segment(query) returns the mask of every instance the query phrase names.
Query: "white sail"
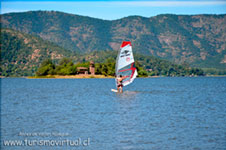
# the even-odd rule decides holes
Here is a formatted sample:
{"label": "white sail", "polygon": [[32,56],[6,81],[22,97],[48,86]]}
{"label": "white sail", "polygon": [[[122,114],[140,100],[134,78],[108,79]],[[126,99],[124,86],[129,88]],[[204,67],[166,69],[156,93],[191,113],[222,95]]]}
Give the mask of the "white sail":
{"label": "white sail", "polygon": [[132,47],[131,42],[127,41],[123,41],[122,46],[121,44],[120,50],[117,57],[116,64],[116,76],[121,75],[125,77],[126,76],[122,83],[124,87],[125,86],[128,85],[133,82],[137,75],[137,71],[135,65],[135,63],[132,51]]}

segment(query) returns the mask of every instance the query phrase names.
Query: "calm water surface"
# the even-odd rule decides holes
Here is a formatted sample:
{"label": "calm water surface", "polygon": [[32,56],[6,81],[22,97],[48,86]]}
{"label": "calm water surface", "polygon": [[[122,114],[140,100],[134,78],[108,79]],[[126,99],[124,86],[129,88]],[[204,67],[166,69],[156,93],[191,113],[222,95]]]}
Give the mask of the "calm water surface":
{"label": "calm water surface", "polygon": [[[35,79],[9,78],[1,79],[1,149],[17,149],[22,150],[30,149],[34,150],[39,149],[72,149],[81,150],[85,149],[92,150],[167,150],[226,150],[226,77],[198,77],[196,78],[138,78],[129,86],[124,88],[125,92],[121,94],[111,92],[111,88],[115,88],[114,79]],[[23,146],[7,146],[3,145],[9,140],[14,141],[22,141]],[[61,145],[39,145],[45,140],[55,142],[66,142]],[[34,142],[29,145],[25,145],[25,140]],[[70,139],[71,145],[66,144]]]}

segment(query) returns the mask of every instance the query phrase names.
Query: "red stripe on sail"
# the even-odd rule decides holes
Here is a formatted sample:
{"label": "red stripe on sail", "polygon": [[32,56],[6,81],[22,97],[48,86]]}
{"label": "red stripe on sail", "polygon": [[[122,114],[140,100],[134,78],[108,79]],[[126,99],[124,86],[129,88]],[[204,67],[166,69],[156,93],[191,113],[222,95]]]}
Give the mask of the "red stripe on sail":
{"label": "red stripe on sail", "polygon": [[125,77],[130,77],[129,80],[129,81],[128,80],[123,83],[129,82],[131,78],[132,78],[135,72],[136,68],[134,67],[134,63],[132,63],[131,66],[131,68],[118,71],[121,72],[132,70],[132,72],[131,76],[127,76]]}
{"label": "red stripe on sail", "polygon": [[117,71],[120,72],[122,72],[132,70],[133,72],[137,69],[134,67],[133,68],[134,63],[132,63],[131,66],[131,68],[122,70]]}
{"label": "red stripe on sail", "polygon": [[132,70],[130,67],[129,69],[120,70],[117,72],[122,72]]}
{"label": "red stripe on sail", "polygon": [[132,46],[130,41],[123,41],[122,45],[121,43],[121,48],[122,48],[128,45],[128,43],[131,47]]}

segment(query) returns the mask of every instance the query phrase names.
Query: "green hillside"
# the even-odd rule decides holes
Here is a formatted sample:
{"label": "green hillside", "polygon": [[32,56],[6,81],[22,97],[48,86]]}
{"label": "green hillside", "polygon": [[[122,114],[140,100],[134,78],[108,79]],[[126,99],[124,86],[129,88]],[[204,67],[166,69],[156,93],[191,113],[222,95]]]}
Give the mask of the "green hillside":
{"label": "green hillside", "polygon": [[[30,35],[23,33],[10,29],[2,29],[1,36],[1,76],[29,76],[37,74],[43,75],[50,74],[68,75],[75,74],[77,66],[87,66],[91,60],[95,62],[96,72],[98,74],[110,75],[114,75],[115,62],[117,54],[117,51],[97,51],[89,52],[82,54],[77,54],[68,50],[66,50],[50,42],[45,41],[41,38]],[[193,69],[188,66],[177,65],[165,60],[160,59],[152,56],[147,56],[140,54],[135,54],[136,66],[138,70],[139,76],[151,76],[155,75],[172,76],[202,75],[203,75],[202,70],[198,69]]]}
{"label": "green hillside", "polygon": [[50,41],[68,50],[84,53],[95,51],[112,50],[118,50],[122,41],[127,40],[131,40],[135,52],[146,55],[159,57],[179,64],[188,63],[195,67],[226,69],[226,46],[225,42],[226,36],[226,15],[169,15],[159,15],[154,17],[148,18],[137,16],[131,16],[116,20],[110,21],[98,19],[82,16],[53,11],[30,11],[30,12],[2,14],[1,16],[1,26],[7,28],[11,28],[15,30],[41,37],[42,39]]}
{"label": "green hillside", "polygon": [[4,76],[25,76],[34,74],[34,73],[37,69],[42,61],[48,58],[55,60],[53,61],[57,61],[62,58],[71,56],[72,52],[64,50],[64,49],[59,47],[52,43],[44,40],[38,37],[33,36],[16,31],[9,29],[1,29],[1,69],[2,73],[0,73]]}

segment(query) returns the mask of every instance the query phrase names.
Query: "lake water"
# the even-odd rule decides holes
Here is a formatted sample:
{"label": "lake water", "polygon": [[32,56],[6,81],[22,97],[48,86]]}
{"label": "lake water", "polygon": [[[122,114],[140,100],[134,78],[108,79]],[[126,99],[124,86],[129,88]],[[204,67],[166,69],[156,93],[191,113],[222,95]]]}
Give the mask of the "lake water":
{"label": "lake water", "polygon": [[[34,150],[39,149],[43,150],[47,149],[104,150],[210,150],[226,150],[226,77],[200,77],[190,78],[180,77],[170,78],[164,77],[162,78],[138,78],[129,86],[124,88],[124,93],[118,94],[110,91],[115,87],[114,79],[37,79],[7,78],[1,79],[1,149],[23,150],[30,149]],[[17,141],[22,146],[10,146],[6,143]]]}

